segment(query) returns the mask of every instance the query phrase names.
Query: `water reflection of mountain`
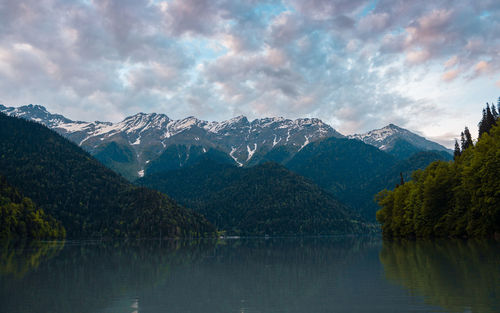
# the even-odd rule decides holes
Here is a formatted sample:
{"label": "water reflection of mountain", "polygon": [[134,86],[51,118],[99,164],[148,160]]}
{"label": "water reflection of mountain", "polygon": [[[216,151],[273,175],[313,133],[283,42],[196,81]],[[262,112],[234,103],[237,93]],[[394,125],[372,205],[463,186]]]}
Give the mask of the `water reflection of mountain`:
{"label": "water reflection of mountain", "polygon": [[371,238],[289,238],[228,240],[220,242],[215,248],[211,257],[193,267],[177,268],[156,288],[149,289],[138,295],[140,312],[332,312],[333,308],[337,312],[353,312],[352,307],[359,295],[352,291],[360,289],[359,284],[363,282],[365,273],[358,271],[360,262],[371,264],[371,255],[376,260],[380,242]]}
{"label": "water reflection of mountain", "polygon": [[440,306],[448,312],[475,312],[486,313],[500,312],[500,243],[493,241],[468,240],[410,241],[384,241],[380,256],[387,279],[407,288],[416,294],[423,296],[427,303]]}
{"label": "water reflection of mountain", "polygon": [[41,262],[22,277],[17,277],[3,273],[0,279],[0,301],[5,312],[135,312],[161,312],[165,311],[184,312],[230,312],[259,310],[263,308],[280,308],[290,312],[307,312],[310,308],[307,304],[315,306],[314,312],[330,312],[332,295],[340,288],[348,296],[356,283],[362,280],[363,272],[355,277],[342,273],[370,251],[370,259],[376,259],[379,243],[378,239],[340,238],[278,239],[252,239],[213,241],[145,241],[129,243],[104,242],[68,243],[54,256]]}
{"label": "water reflection of mountain", "polygon": [[[115,299],[135,293],[138,287],[153,286],[163,280],[171,268],[195,262],[210,254],[214,246],[214,241],[174,241],[95,242],[73,243],[68,241],[61,251],[49,253],[44,251],[53,251],[57,248],[48,243],[41,243],[29,248],[30,253],[20,249],[1,255],[1,264],[7,264],[0,273],[0,300],[4,312],[100,312]],[[32,262],[41,259],[33,256],[46,255],[44,260]],[[24,275],[18,275],[20,267]],[[10,253],[17,254],[13,258]]]}

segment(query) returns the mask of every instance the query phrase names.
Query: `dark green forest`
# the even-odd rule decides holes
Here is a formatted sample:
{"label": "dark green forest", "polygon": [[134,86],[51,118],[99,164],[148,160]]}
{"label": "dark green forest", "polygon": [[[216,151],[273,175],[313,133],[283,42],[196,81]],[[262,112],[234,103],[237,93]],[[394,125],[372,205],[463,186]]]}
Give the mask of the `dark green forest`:
{"label": "dark green forest", "polygon": [[40,124],[0,114],[0,174],[24,196],[28,197],[48,214],[62,223],[69,237],[179,237],[210,236],[215,234],[215,228],[201,215],[181,207],[172,200],[159,192],[132,185],[119,175],[107,168],[83,150],[51,130]]}
{"label": "dark green forest", "polygon": [[500,233],[500,125],[498,125],[498,114],[494,105],[483,110],[483,117],[479,125],[479,135],[477,143],[473,142],[468,128],[462,133],[461,145],[456,144],[454,161],[447,162],[439,161],[433,163],[423,170],[418,170],[413,173],[411,181],[403,182],[393,190],[383,190],[377,196],[377,200],[381,208],[377,213],[377,219],[382,225],[383,235],[390,237],[440,237],[449,236],[466,237],[491,236],[496,233]]}
{"label": "dark green forest", "polygon": [[381,189],[394,187],[400,180],[400,173],[407,179],[415,169],[424,168],[433,161],[440,160],[450,160],[451,156],[447,152],[439,151],[421,151],[415,153],[405,160],[400,160],[389,154],[375,147],[358,140],[332,137],[308,144],[284,165],[289,169],[311,180],[322,188],[331,193],[343,203],[351,207],[368,221],[375,222],[375,214],[379,207],[374,201],[374,197]]}
{"label": "dark green forest", "polygon": [[51,216],[47,214],[41,209],[35,206],[34,202],[30,198],[24,197],[14,188],[8,184],[4,177],[0,176],[0,239],[18,239],[23,238],[36,239],[59,238],[64,238],[66,234],[64,227]]}
{"label": "dark green forest", "polygon": [[121,174],[125,179],[131,180],[137,176],[138,168],[138,164],[136,156],[134,151],[128,146],[115,141],[113,141],[99,148],[97,152],[94,156],[96,159],[109,168],[117,173]]}
{"label": "dark green forest", "polygon": [[176,170],[186,166],[193,165],[205,159],[215,160],[218,163],[236,165],[235,161],[227,154],[219,150],[212,148],[205,148],[201,146],[197,146],[193,145],[189,146],[183,145],[171,145],[165,149],[165,151],[157,158],[151,161],[147,166],[145,170],[145,176],[155,173]]}
{"label": "dark green forest", "polygon": [[140,179],[138,183],[161,191],[187,206],[203,214],[221,230],[234,235],[325,235],[353,233],[366,233],[371,231],[370,226],[362,221],[358,215],[352,213],[352,209],[339,202],[330,194],[326,192],[307,179],[295,174],[277,163],[267,163],[248,168],[241,168],[208,160],[204,160],[198,164],[175,171],[156,173]]}

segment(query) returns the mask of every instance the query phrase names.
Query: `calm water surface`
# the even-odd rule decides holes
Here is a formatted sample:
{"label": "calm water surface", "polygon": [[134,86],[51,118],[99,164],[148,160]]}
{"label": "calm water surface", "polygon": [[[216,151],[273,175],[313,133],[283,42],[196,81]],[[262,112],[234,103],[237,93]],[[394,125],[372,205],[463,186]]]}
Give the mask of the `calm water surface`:
{"label": "calm water surface", "polygon": [[92,242],[60,242],[23,244],[3,243],[0,247],[0,312],[86,312],[91,313],[204,312],[385,312],[500,312],[500,243],[493,241],[468,241],[452,240],[416,242],[412,241],[385,242],[377,238],[335,237],[331,238],[287,238],[180,241],[148,241],[118,242],[114,241]]}

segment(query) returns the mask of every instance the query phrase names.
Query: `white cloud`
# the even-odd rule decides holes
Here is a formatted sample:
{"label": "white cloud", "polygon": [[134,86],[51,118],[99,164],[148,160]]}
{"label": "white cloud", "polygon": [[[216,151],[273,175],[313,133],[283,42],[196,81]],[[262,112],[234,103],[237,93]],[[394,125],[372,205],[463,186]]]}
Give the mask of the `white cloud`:
{"label": "white cloud", "polygon": [[[256,117],[275,115],[290,117],[317,116],[346,132],[363,131],[393,122],[433,135],[437,128],[427,128],[439,118],[452,120],[469,117],[451,117],[443,104],[456,94],[474,93],[476,98],[498,92],[500,67],[499,6],[488,0],[482,1],[464,0],[452,6],[445,0],[431,2],[380,0],[372,7],[373,2],[365,0],[316,0],[312,1],[274,0],[231,1],[187,0],[161,1],[137,0],[81,2],[20,0],[6,2],[0,11],[0,100],[7,105],[39,103],[76,119],[115,119],[141,111],[160,111],[179,118],[192,114],[205,119],[223,119],[240,114]],[[454,122],[439,131],[450,132]],[[481,81],[484,90],[480,93],[476,81]],[[481,17],[486,9],[490,18]]]}

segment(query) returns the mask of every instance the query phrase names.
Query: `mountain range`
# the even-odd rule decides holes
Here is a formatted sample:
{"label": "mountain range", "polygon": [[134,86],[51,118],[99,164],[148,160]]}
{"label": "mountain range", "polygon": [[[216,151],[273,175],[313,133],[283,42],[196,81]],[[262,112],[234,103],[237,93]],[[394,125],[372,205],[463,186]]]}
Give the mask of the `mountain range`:
{"label": "mountain range", "polygon": [[[116,237],[136,238],[147,237],[198,237],[215,235],[215,228],[203,216],[178,205],[175,201],[157,191],[133,185],[121,176],[107,168],[81,148],[41,124],[0,114],[0,177],[26,199],[15,200],[20,196],[13,197],[7,188],[0,188],[0,230],[9,225],[15,229],[32,228],[41,223],[42,233],[56,231],[59,225],[52,219],[61,223],[69,238]],[[17,202],[23,204],[29,223],[19,218]],[[11,231],[6,234],[14,236],[24,233],[19,231]],[[4,206],[5,202],[2,198],[10,198],[11,205]],[[7,220],[9,216],[19,219],[11,221]],[[40,236],[38,230],[32,237]],[[47,220],[50,224],[44,223],[43,219]]]}
{"label": "mountain range", "polygon": [[250,166],[269,161],[284,163],[290,160],[300,151],[310,143],[327,138],[345,138],[358,140],[375,147],[402,160],[419,151],[451,151],[443,146],[393,124],[367,133],[344,136],[327,124],[316,118],[303,118],[292,120],[280,117],[256,119],[250,122],[244,115],[220,122],[210,122],[191,117],[178,120],[171,119],[165,114],[149,113],[140,113],[128,117],[117,123],[94,121],[95,122],[73,121],[61,115],[51,113],[42,106],[32,104],[15,108],[0,105],[0,112],[40,123],[54,130],[78,145],[109,167],[132,181],[149,173],[180,168],[188,164],[194,164],[193,160],[206,153],[212,154],[216,158],[238,166]]}
{"label": "mountain range", "polygon": [[392,188],[402,179],[407,180],[413,170],[424,168],[433,161],[452,159],[446,148],[392,124],[364,135],[345,136],[318,119],[302,119],[266,118],[249,121],[244,116],[221,122],[205,122],[192,117],[181,120],[171,120],[166,115],[138,113],[118,123],[73,121],[61,115],[49,113],[43,106],[29,105],[17,108],[0,107],[0,173],[10,184],[63,226],[70,237],[121,236],[197,236],[214,233],[215,229],[234,235],[324,235],[348,233],[368,233],[374,230],[376,205],[373,195],[385,188]]}

